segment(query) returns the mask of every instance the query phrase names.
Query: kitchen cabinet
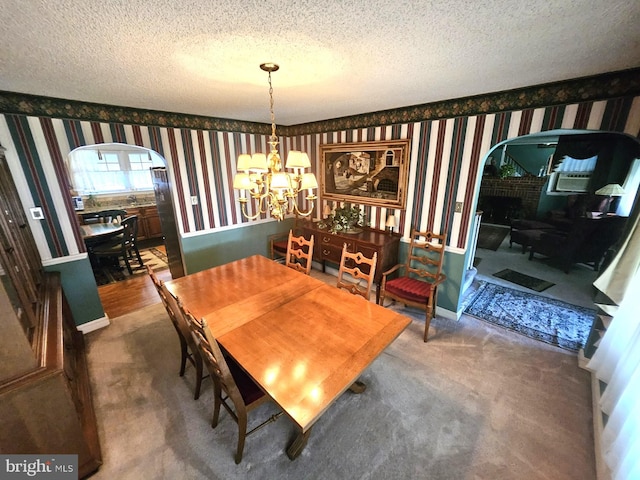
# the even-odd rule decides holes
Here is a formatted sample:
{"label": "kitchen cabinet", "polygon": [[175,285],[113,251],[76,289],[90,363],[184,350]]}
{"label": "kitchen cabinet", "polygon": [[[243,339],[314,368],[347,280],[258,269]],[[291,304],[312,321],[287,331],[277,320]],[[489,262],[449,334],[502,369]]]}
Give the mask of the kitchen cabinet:
{"label": "kitchen cabinet", "polygon": [[156,238],[162,238],[162,230],[156,205],[145,205],[147,206],[131,207],[127,207],[126,210],[128,216],[133,215],[138,215],[138,240],[146,240]]}

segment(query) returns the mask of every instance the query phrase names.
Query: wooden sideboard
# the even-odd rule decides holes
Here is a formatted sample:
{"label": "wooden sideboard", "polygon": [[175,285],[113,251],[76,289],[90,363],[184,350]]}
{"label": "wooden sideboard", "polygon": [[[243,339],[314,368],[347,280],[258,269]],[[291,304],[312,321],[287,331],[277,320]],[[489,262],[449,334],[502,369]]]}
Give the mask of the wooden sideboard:
{"label": "wooden sideboard", "polygon": [[401,235],[397,233],[393,233],[364,227],[362,233],[352,234],[339,233],[333,234],[324,229],[319,228],[317,222],[304,221],[299,225],[307,239],[314,234],[314,249],[313,256],[314,260],[322,264],[323,273],[327,262],[339,265],[343,246],[346,242],[348,251],[353,252],[359,252],[368,257],[372,257],[374,253],[378,254],[376,272],[374,278],[376,285],[376,303],[379,299],[379,289],[382,278],[382,273],[395,265],[398,260],[398,252]]}
{"label": "wooden sideboard", "polygon": [[[32,348],[28,348],[29,341],[17,327],[18,319],[0,281],[0,310],[3,314],[0,324],[5,332],[14,332],[11,338],[3,339],[2,346],[8,365],[3,365],[3,376],[0,383],[0,452],[16,454],[78,454],[78,478],[84,478],[97,470],[102,462],[97,423],[93,406],[83,334],[78,331],[64,297],[58,272],[45,272],[43,276],[43,284],[40,290],[41,305],[39,323],[35,329],[31,343]],[[16,348],[26,342],[27,348]],[[13,377],[10,370],[16,373]]]}

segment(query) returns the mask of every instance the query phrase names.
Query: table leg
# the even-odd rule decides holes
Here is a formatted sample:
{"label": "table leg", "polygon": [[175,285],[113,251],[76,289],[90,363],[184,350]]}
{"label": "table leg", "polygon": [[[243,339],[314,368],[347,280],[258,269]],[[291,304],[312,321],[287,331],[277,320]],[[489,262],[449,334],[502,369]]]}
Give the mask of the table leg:
{"label": "table leg", "polygon": [[305,432],[300,432],[286,450],[287,455],[290,460],[294,460],[299,456],[306,445],[311,432],[311,428]]}
{"label": "table leg", "polygon": [[359,380],[356,380],[349,388],[349,389],[352,393],[359,394],[363,393],[366,389],[366,384]]}

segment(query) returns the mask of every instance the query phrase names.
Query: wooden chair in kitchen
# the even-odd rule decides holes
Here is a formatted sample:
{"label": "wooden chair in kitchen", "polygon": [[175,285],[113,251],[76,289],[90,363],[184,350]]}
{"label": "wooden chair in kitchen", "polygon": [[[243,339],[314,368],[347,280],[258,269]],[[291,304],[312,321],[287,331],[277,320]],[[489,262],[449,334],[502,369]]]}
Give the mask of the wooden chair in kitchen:
{"label": "wooden chair in kitchen", "polygon": [[[347,249],[346,242],[343,247],[338,275],[337,286],[346,290],[353,294],[360,295],[369,300],[370,295],[374,279],[377,260],[377,252],[374,253],[372,258],[367,258],[360,252],[350,253]],[[360,283],[364,280],[364,286]]]}
{"label": "wooden chair in kitchen", "polygon": [[133,270],[131,266],[131,260],[136,260],[139,264],[139,268],[143,268],[144,264],[137,246],[138,219],[135,214],[122,220],[121,224],[123,228],[123,232],[121,236],[116,237],[111,241],[92,246],[91,253],[95,258],[108,257],[114,258],[118,262],[122,256],[129,274],[133,275]]}
{"label": "wooden chair in kitchen", "polygon": [[223,406],[238,426],[238,440],[234,463],[239,464],[242,459],[246,437],[281,416],[282,412],[274,414],[247,432],[248,424],[248,413],[264,403],[270,399],[260,388],[229,355],[223,352],[204,319],[198,320],[188,311],[184,307],[178,299],[179,306],[197,342],[200,353],[205,362],[213,380],[214,390],[214,409],[212,421],[212,429],[218,425],[220,407]]}
{"label": "wooden chair in kitchen", "polygon": [[294,236],[293,231],[289,231],[287,251],[285,262],[286,266],[287,266],[305,274],[309,275],[311,270],[314,244],[314,236],[312,235],[308,240],[303,236]]}
{"label": "wooden chair in kitchen", "polygon": [[384,305],[385,298],[389,298],[409,306],[425,310],[425,322],[424,343],[428,338],[428,333],[431,320],[435,315],[435,308],[437,301],[437,287],[447,279],[442,270],[445,247],[445,235],[439,235],[429,231],[420,232],[414,229],[411,234],[407,263],[396,265],[382,274],[382,280],[379,304]]}
{"label": "wooden chair in kitchen", "polygon": [[196,382],[194,394],[194,399],[198,399],[200,394],[202,381],[206,376],[203,373],[203,362],[191,331],[178,306],[176,299],[167,289],[162,280],[158,279],[151,267],[147,265],[147,271],[159,295],[177,334],[180,346],[181,356],[179,375],[184,376],[187,362],[191,363],[196,371]]}

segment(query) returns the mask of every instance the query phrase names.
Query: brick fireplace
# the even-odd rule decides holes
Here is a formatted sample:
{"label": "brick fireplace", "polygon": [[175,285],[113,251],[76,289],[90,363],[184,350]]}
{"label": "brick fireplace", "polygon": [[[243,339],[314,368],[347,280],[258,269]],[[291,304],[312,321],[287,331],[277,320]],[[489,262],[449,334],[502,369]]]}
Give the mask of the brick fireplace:
{"label": "brick fireplace", "polygon": [[478,209],[483,211],[482,221],[486,223],[493,223],[509,225],[512,218],[521,218],[532,219],[536,217],[541,192],[547,178],[530,175],[521,177],[508,177],[503,179],[495,177],[483,177],[480,189]]}

